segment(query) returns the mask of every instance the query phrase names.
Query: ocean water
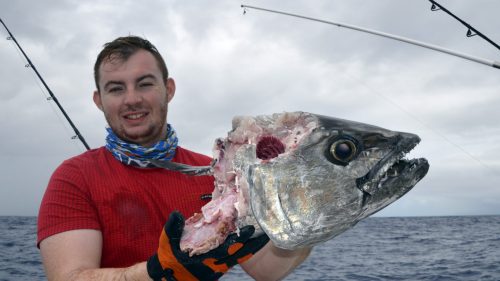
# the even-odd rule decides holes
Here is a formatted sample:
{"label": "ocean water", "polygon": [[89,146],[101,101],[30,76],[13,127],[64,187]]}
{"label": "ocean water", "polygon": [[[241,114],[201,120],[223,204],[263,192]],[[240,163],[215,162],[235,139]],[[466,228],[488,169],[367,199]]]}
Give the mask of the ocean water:
{"label": "ocean water", "polygon": [[[321,245],[315,247],[310,257],[285,280],[475,280],[485,280],[500,281],[500,216],[467,216],[465,217],[416,217],[394,218],[368,218],[341,235]],[[0,217],[0,280],[45,280],[43,269],[36,244],[36,217]],[[224,276],[221,280],[252,280],[238,267]]]}
{"label": "ocean water", "polygon": [[46,280],[43,270],[38,248],[36,246],[36,225],[37,221],[36,217],[0,217],[0,281],[11,280]]}

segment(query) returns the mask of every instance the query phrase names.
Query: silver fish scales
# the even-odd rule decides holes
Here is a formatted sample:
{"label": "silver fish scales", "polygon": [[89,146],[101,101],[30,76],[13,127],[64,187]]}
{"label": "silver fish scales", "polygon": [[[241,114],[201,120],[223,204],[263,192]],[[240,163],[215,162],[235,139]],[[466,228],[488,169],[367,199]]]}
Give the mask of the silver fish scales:
{"label": "silver fish scales", "polygon": [[233,118],[233,128],[226,138],[217,139],[214,146],[214,161],[211,167],[195,167],[170,163],[153,162],[158,166],[190,174],[212,174],[216,178],[212,201],[202,208],[202,212],[187,220],[181,244],[181,248],[193,255],[203,253],[218,246],[232,232],[237,232],[238,227],[249,224],[255,225],[257,235],[263,231],[268,235],[275,246],[286,249],[296,249],[301,247],[312,246],[330,239],[350,228],[358,222],[385,207],[405,194],[426,175],[430,165],[424,158],[408,160],[402,158],[420,142],[420,138],[413,134],[393,131],[367,124],[303,112],[287,112],[270,115],[238,117]]}

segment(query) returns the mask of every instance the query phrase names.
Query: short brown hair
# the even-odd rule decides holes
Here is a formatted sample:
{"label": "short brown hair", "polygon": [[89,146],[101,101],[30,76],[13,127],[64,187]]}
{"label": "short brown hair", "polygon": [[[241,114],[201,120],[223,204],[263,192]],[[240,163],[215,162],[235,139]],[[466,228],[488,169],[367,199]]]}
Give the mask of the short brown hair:
{"label": "short brown hair", "polygon": [[99,67],[104,61],[111,60],[116,60],[125,61],[132,55],[141,49],[150,52],[155,58],[162,73],[163,78],[166,82],[168,78],[168,70],[165,61],[154,45],[149,41],[140,37],[130,35],[132,36],[119,37],[112,41],[105,44],[103,49],[97,57],[94,67],[94,77],[96,85],[98,91],[100,91],[99,86]]}

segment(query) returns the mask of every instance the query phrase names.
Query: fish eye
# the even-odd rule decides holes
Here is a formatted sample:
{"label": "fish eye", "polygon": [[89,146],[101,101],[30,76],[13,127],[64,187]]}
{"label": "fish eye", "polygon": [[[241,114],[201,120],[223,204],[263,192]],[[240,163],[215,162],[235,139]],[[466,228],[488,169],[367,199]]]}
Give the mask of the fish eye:
{"label": "fish eye", "polygon": [[335,141],[331,143],[329,150],[330,155],[336,163],[343,165],[347,165],[357,154],[358,150],[356,142],[352,140],[346,138],[342,138]]}

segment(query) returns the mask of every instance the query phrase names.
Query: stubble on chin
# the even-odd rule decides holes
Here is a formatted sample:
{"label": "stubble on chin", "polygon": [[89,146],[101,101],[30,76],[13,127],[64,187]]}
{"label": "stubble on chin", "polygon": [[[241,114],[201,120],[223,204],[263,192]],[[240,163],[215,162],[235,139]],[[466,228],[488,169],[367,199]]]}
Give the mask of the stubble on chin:
{"label": "stubble on chin", "polygon": [[167,122],[166,118],[168,109],[168,105],[165,105],[160,109],[162,118],[157,127],[152,123],[148,124],[146,130],[139,133],[131,133],[132,130],[128,130],[118,121],[119,126],[114,126],[115,123],[111,122],[111,118],[106,114],[104,114],[108,125],[117,136],[119,138],[124,141],[136,144],[143,145],[148,142],[148,146],[153,144],[160,140],[166,137],[166,126]]}

